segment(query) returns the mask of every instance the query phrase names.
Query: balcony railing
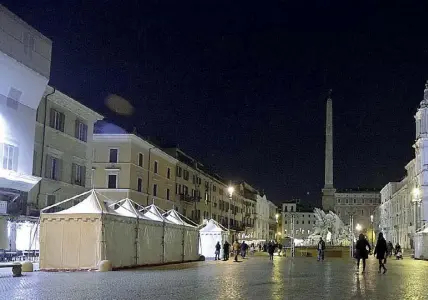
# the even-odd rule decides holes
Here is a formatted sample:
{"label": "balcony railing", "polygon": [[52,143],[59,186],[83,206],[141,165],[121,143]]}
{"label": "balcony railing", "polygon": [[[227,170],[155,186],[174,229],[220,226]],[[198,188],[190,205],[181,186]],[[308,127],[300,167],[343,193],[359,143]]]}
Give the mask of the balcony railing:
{"label": "balcony railing", "polygon": [[201,201],[201,197],[197,196],[186,195],[184,194],[180,194],[180,201],[190,202],[192,203],[196,202],[200,202]]}

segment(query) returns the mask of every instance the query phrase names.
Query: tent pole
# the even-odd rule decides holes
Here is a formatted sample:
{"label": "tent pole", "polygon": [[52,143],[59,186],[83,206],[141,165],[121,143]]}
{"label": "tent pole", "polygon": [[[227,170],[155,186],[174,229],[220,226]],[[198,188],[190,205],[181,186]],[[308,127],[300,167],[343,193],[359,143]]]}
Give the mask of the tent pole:
{"label": "tent pole", "polygon": [[184,252],[185,248],[185,227],[186,226],[182,225],[182,262],[184,262],[185,254]]}
{"label": "tent pole", "polygon": [[138,264],[138,251],[139,235],[139,218],[137,215],[137,219],[135,231],[135,266],[139,265]]}
{"label": "tent pole", "polygon": [[165,231],[166,227],[165,225],[165,221],[163,221],[163,225],[162,240],[161,244],[162,248],[162,257],[161,262],[164,263],[165,261]]}

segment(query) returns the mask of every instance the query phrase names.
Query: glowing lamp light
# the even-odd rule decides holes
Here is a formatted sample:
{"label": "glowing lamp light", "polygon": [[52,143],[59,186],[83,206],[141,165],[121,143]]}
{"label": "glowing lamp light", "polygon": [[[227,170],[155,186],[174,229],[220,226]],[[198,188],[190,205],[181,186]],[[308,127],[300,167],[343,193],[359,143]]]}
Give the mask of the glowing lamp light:
{"label": "glowing lamp light", "polygon": [[363,230],[362,229],[362,226],[359,224],[356,225],[356,230],[359,231]]}
{"label": "glowing lamp light", "polygon": [[234,190],[235,190],[233,186],[229,186],[227,190],[228,190],[229,195],[232,196],[234,192]]}
{"label": "glowing lamp light", "polygon": [[416,187],[412,190],[412,193],[415,199],[416,197],[416,199],[419,198],[420,193],[420,189]]}
{"label": "glowing lamp light", "polygon": [[372,223],[373,221],[374,216],[372,215],[370,217]]}

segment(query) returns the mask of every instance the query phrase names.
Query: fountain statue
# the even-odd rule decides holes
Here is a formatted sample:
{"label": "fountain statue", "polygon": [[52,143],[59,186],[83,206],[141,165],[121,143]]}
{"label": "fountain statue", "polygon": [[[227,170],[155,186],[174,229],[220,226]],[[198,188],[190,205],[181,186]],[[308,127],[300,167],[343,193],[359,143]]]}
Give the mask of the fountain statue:
{"label": "fountain statue", "polygon": [[316,208],[315,207],[314,212],[316,218],[316,222],[314,226],[314,231],[308,238],[308,244],[316,244],[321,236],[325,241],[331,245],[343,245],[341,246],[349,245],[349,241],[350,233],[349,226],[345,226],[341,219],[334,213],[330,211],[327,213],[320,209]]}

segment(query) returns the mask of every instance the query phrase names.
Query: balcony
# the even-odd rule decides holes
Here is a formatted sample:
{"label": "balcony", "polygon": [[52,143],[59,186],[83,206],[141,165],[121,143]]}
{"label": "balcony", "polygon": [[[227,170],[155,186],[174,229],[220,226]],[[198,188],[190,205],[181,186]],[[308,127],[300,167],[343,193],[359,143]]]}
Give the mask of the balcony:
{"label": "balcony", "polygon": [[186,195],[184,194],[180,194],[180,201],[182,201],[192,203],[199,202],[201,201],[201,197],[197,196]]}

